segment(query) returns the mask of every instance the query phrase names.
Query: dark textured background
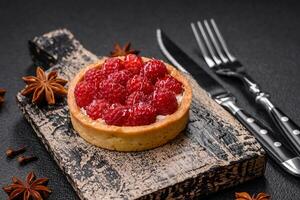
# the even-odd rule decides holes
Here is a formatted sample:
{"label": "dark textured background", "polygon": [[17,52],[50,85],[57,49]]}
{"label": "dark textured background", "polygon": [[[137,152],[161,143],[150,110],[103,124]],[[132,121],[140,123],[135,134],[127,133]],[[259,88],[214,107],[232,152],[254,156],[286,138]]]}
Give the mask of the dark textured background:
{"label": "dark textured background", "polygon": [[[27,122],[26,122],[16,104],[15,95],[24,85],[19,77],[34,73],[27,47],[27,40],[35,36],[58,28],[65,27],[72,31],[75,35],[87,49],[98,55],[105,55],[111,50],[113,43],[117,41],[121,43],[131,40],[135,48],[142,50],[142,54],[151,57],[163,58],[156,43],[155,29],[160,27],[199,63],[205,66],[201,59],[189,25],[191,21],[213,17],[217,22],[233,53],[237,55],[247,67],[249,74],[260,83],[262,87],[272,95],[272,100],[300,125],[300,91],[300,4],[295,1],[266,1],[262,0],[254,1],[227,0],[185,1],[158,1],[126,0],[96,1],[92,2],[84,1],[17,1],[0,0],[0,86],[8,89],[5,103],[0,110],[0,187],[10,182],[11,176],[15,175],[23,178],[29,171],[35,171],[38,176],[50,177],[50,187],[54,190],[49,199],[56,200],[77,199],[76,195]],[[246,191],[252,193],[257,193],[263,191],[271,194],[274,200],[289,200],[300,199],[300,180],[291,176],[280,169],[270,160],[264,177],[204,198],[209,200],[224,199],[233,200],[235,191]],[[24,144],[29,146],[27,153],[39,156],[39,160],[24,167],[19,167],[16,160],[8,160],[3,153],[8,146],[17,147]],[[238,90],[239,82],[230,82],[231,86],[226,84],[239,99],[240,105],[244,106],[255,116],[265,121],[268,125],[277,130],[270,122],[262,110],[254,109],[253,100],[246,100],[247,94]],[[0,200],[7,198],[1,189],[0,194]]]}

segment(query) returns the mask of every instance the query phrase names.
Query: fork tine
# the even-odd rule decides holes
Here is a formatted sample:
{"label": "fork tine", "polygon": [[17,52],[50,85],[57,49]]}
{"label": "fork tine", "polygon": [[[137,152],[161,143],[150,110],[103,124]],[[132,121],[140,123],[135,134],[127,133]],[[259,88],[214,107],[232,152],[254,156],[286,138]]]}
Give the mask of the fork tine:
{"label": "fork tine", "polygon": [[217,65],[220,65],[222,63],[220,59],[217,57],[211,44],[206,34],[202,25],[200,21],[197,22],[197,23],[204,40],[207,47],[213,59]]}
{"label": "fork tine", "polygon": [[218,44],[216,39],[207,21],[208,20],[204,20],[204,24],[206,28],[212,42],[219,56],[224,64],[225,64],[229,61],[227,57],[225,56],[224,55],[220,48],[219,44]]}
{"label": "fork tine", "polygon": [[202,54],[205,61],[210,68],[215,66],[215,63],[214,62],[208,54],[208,53],[204,44],[198,33],[198,32],[194,23],[191,23],[191,27],[197,42]]}
{"label": "fork tine", "polygon": [[232,62],[236,61],[236,58],[230,53],[226,43],[217,26],[214,20],[215,19],[212,19],[210,20],[214,30],[226,54],[230,61]]}

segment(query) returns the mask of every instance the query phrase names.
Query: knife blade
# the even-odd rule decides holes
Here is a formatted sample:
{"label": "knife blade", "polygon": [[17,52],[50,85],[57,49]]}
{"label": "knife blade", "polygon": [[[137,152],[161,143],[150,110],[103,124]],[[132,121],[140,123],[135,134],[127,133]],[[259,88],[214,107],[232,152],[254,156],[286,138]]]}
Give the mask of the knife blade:
{"label": "knife blade", "polygon": [[286,171],[291,174],[296,176],[300,176],[300,157],[297,156],[287,148],[283,144],[280,140],[274,137],[272,130],[268,128],[237,105],[235,97],[216,80],[208,73],[204,70],[193,60],[184,52],[161,30],[158,28],[156,33],[158,44],[162,52],[169,61],[177,68],[184,73],[188,74],[196,78],[197,83],[207,92],[210,97],[227,110],[243,124],[255,137],[263,147],[269,155]]}

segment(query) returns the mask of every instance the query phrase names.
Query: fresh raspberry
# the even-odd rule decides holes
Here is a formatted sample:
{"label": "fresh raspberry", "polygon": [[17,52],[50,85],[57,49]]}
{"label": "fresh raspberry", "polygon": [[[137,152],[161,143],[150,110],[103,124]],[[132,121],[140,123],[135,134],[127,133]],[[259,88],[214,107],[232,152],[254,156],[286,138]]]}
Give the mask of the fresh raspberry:
{"label": "fresh raspberry", "polygon": [[114,109],[118,107],[123,106],[121,103],[114,103],[110,105],[109,110]]}
{"label": "fresh raspberry", "polygon": [[84,76],[84,80],[89,83],[94,84],[96,86],[98,86],[102,80],[103,81],[106,77],[106,76],[103,71],[97,68],[93,68],[91,69],[90,69],[86,72]]}
{"label": "fresh raspberry", "polygon": [[129,112],[128,108],[119,104],[113,104],[104,115],[103,118],[108,125],[113,125],[120,126],[124,125],[127,121],[129,116]]}
{"label": "fresh raspberry", "polygon": [[145,103],[140,103],[131,107],[129,116],[126,123],[127,126],[131,126],[148,125],[154,123],[156,120],[156,109],[149,104]]}
{"label": "fresh raspberry", "polygon": [[144,77],[137,75],[134,76],[128,81],[126,86],[128,94],[130,94],[136,91],[141,91],[145,93],[145,94],[149,94],[153,92],[154,91],[154,87],[148,79]]}
{"label": "fresh raspberry", "polygon": [[104,98],[111,103],[122,103],[125,101],[126,93],[125,87],[118,83],[112,82],[111,80],[107,79],[103,81],[102,81],[99,86],[99,92],[102,98]]}
{"label": "fresh raspberry", "polygon": [[109,77],[107,78],[113,82],[118,83],[122,85],[126,85],[127,82],[132,76],[131,72],[125,69],[124,70],[118,71],[113,73],[108,76]]}
{"label": "fresh raspberry", "polygon": [[131,106],[142,102],[146,102],[148,100],[148,96],[146,95],[141,91],[136,91],[132,93],[127,97],[126,101],[126,105],[130,105]]}
{"label": "fresh raspberry", "polygon": [[126,55],[126,56],[124,60],[124,65],[125,69],[127,69],[133,73],[134,74],[139,74],[141,69],[143,65],[143,62],[142,58],[134,54],[130,54]]}
{"label": "fresh raspberry", "polygon": [[182,93],[183,89],[182,87],[182,83],[177,80],[171,76],[170,75],[166,75],[163,79],[159,79],[155,84],[155,86],[157,89],[161,89],[173,91],[175,94],[179,94]]}
{"label": "fresh raspberry", "polygon": [[166,115],[174,113],[177,110],[178,106],[178,105],[175,93],[171,91],[165,90],[156,90],[153,94],[153,99],[152,103],[153,105],[157,110],[158,114],[162,115]]}
{"label": "fresh raspberry", "polygon": [[105,100],[103,99],[99,99],[97,100],[93,100],[92,103],[85,107],[86,111],[86,112],[89,117],[94,120],[101,118],[102,118],[105,112],[109,107],[109,103]]}
{"label": "fresh raspberry", "polygon": [[144,67],[142,68],[141,73],[143,75],[153,82],[154,83],[155,83],[157,79],[162,78],[168,73],[167,70],[167,69],[164,63],[158,60],[153,59],[145,63]]}
{"label": "fresh raspberry", "polygon": [[102,66],[101,71],[103,71],[104,74],[108,75],[114,72],[122,70],[124,68],[123,61],[121,59],[117,58],[109,58],[107,59],[106,59]]}
{"label": "fresh raspberry", "polygon": [[89,83],[85,81],[80,81],[82,82],[77,83],[74,93],[76,102],[79,107],[84,107],[89,105],[92,101],[93,100],[96,89],[95,89],[94,85],[90,84]]}

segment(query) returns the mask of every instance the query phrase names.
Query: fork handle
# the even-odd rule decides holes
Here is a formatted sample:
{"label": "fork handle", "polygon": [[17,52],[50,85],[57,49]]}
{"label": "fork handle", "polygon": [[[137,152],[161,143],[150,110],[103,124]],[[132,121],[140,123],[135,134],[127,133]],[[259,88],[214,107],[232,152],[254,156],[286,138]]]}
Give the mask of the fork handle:
{"label": "fork handle", "polygon": [[279,164],[295,157],[293,153],[287,148],[282,144],[282,142],[275,138],[274,135],[271,130],[264,125],[241,108],[237,106],[235,98],[231,96],[228,96],[224,97],[217,97],[215,100],[239,120],[255,137],[262,145],[269,155],[275,159]]}
{"label": "fork handle", "polygon": [[291,143],[294,150],[300,155],[300,127],[285,114],[278,108],[275,106],[273,104],[269,99],[268,96],[262,94],[262,95],[256,97],[256,102],[260,104],[266,109],[273,120],[277,126],[281,129],[284,134],[284,137]]}
{"label": "fork handle", "polygon": [[[257,140],[261,143],[264,148],[273,159],[278,162],[281,167],[286,171],[294,175],[299,177],[300,175],[300,157],[295,155],[278,140],[277,140],[272,136],[274,135],[271,130],[266,127],[260,122],[253,118],[243,110],[240,110],[235,113],[236,118],[249,130],[254,134]],[[251,123],[249,123],[249,119],[251,119]]]}
{"label": "fork handle", "polygon": [[261,90],[258,84],[254,82],[252,78],[248,75],[245,73],[240,72],[238,73],[234,73],[233,76],[235,76],[241,79],[244,83],[248,89],[250,93],[254,96],[257,103],[261,105],[267,110],[273,121],[279,128],[282,132],[284,136],[291,144],[293,148],[298,155],[300,155],[300,127],[278,108],[274,106],[274,104],[270,101],[269,96],[269,95],[261,91]]}
{"label": "fork handle", "polygon": [[229,95],[224,96],[219,96],[214,99],[217,103],[221,105],[239,120],[255,137],[261,144],[268,154],[270,156],[287,172],[296,176],[300,177],[300,157],[296,155],[287,148],[279,140],[275,138],[273,132],[265,126],[259,121],[254,118],[244,110],[237,106],[236,101],[234,97]]}
{"label": "fork handle", "polygon": [[226,109],[240,121],[255,137],[262,145],[264,149],[268,152],[268,155],[272,157],[283,169],[289,173],[294,175],[300,177],[300,157],[296,155],[287,148],[277,139],[274,136],[273,132],[265,126],[259,121],[254,118],[244,110],[237,106],[235,98],[231,96],[226,96],[222,97],[218,97],[214,98],[217,103],[221,105]]}

